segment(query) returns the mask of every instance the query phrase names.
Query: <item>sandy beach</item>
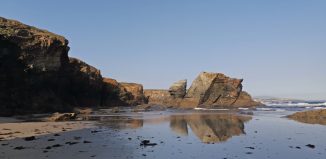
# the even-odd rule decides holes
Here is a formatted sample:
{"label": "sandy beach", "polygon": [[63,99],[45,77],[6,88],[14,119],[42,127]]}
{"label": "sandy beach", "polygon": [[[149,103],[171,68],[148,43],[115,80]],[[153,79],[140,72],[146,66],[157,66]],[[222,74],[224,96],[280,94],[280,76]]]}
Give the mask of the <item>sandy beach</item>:
{"label": "sandy beach", "polygon": [[[326,133],[326,127],[318,124],[308,124],[288,119],[284,116],[294,113],[290,111],[253,111],[253,115],[242,115],[236,112],[214,111],[205,112],[205,111],[176,112],[170,111],[148,112],[141,112],[137,113],[131,112],[96,116],[96,115],[91,116],[94,121],[50,122],[4,123],[0,124],[2,141],[0,141],[0,157],[6,159],[53,158],[130,158],[231,158],[295,158],[299,159],[310,158],[323,158],[326,152],[326,143],[319,138]],[[35,136],[35,139],[29,140],[30,136]]]}

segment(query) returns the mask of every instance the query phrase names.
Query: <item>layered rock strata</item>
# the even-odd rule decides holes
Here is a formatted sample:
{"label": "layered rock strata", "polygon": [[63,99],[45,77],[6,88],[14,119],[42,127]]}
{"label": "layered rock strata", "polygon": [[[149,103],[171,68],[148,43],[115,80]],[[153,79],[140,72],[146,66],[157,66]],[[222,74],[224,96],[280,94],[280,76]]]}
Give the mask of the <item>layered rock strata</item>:
{"label": "layered rock strata", "polygon": [[186,85],[184,81],[182,82],[179,81],[172,85],[169,91],[163,90],[145,90],[145,96],[148,96],[149,103],[167,105],[175,106],[183,108],[208,107],[252,107],[257,106],[262,104],[258,102],[255,102],[247,92],[242,91],[242,79],[237,79],[228,77],[223,74],[219,73],[212,73],[202,72],[193,82],[191,86],[188,91],[179,88],[184,88]]}
{"label": "layered rock strata", "polygon": [[[69,46],[68,45],[68,40],[61,36],[44,30],[29,26],[14,20],[11,20],[0,17],[0,108],[1,110],[0,115],[7,116],[17,114],[39,113],[60,111],[58,112],[70,111],[74,106],[88,107],[112,105],[119,100],[122,95],[127,100],[117,104],[141,104],[145,101],[137,93],[134,98],[128,96],[133,96],[133,92],[118,94],[112,90],[108,89],[107,83],[103,82],[102,76],[99,70],[78,59],[68,57]],[[106,95],[109,95],[112,102],[108,102]],[[121,93],[125,90],[119,90]],[[138,90],[142,91],[142,88]]]}

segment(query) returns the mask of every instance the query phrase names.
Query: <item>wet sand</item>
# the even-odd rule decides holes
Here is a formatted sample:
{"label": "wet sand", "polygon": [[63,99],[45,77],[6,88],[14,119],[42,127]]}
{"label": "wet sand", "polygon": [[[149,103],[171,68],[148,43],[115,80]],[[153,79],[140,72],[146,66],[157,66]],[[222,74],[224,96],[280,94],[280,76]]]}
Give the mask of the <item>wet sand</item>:
{"label": "wet sand", "polygon": [[[19,138],[2,141],[0,141],[0,158],[8,159],[13,158],[17,159],[24,158],[103,158],[159,158],[219,158],[223,159],[240,158],[278,158],[294,158],[298,159],[313,158],[325,159],[326,155],[326,127],[322,125],[301,123],[283,117],[294,112],[287,111],[281,112],[259,111],[255,111],[253,116],[244,115],[240,115],[236,113],[212,113],[198,112],[180,113],[166,112],[127,113],[96,116],[91,117],[97,120],[92,123],[78,125],[79,122],[47,123],[38,123],[40,130],[49,132],[36,136],[36,140],[28,141],[21,137],[33,135],[34,123],[28,126],[30,131],[27,131],[25,136],[15,136]],[[50,124],[62,124],[55,130],[46,130],[41,128],[48,124],[48,127],[54,127]],[[62,132],[62,127],[72,128]],[[148,144],[142,144],[148,140]],[[0,125],[1,129],[5,125]]]}

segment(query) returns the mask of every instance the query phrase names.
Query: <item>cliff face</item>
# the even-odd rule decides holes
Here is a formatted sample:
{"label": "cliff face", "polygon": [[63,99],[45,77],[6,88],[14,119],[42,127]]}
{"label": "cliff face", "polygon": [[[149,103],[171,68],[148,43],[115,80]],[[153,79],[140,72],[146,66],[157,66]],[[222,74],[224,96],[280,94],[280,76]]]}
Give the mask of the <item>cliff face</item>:
{"label": "cliff face", "polygon": [[[149,100],[149,103],[176,106],[184,108],[205,107],[251,107],[261,105],[261,103],[255,102],[248,93],[242,91],[242,79],[229,78],[223,74],[219,73],[211,73],[203,72],[196,78],[187,92],[183,92],[180,88],[181,95],[183,93],[186,95],[180,96],[176,96],[176,91],[171,91],[171,88],[174,88],[176,84],[173,84],[170,89],[170,91],[166,91],[162,90],[158,91],[149,90],[145,90],[145,96],[148,96]],[[183,89],[186,84],[183,84],[182,87]]]}
{"label": "cliff face", "polygon": [[[7,19],[0,17],[0,110],[0,115],[4,116],[17,114],[38,113],[60,111],[69,111],[75,106],[85,106],[89,107],[96,106],[101,106],[105,104],[107,97],[104,95],[110,94],[112,98],[120,96],[115,92],[109,89],[103,79],[99,70],[78,59],[68,57],[68,40],[63,37],[44,30],[38,29],[34,27],[23,24],[17,21]],[[120,104],[129,104],[128,101]],[[117,99],[110,99],[113,101],[119,100]],[[138,101],[134,101],[136,104]]]}
{"label": "cliff face", "polygon": [[32,112],[41,112],[55,110],[65,110],[67,107],[67,103],[63,102],[59,97],[62,88],[60,83],[66,79],[59,75],[68,64],[69,66],[69,60],[67,55],[69,49],[67,40],[61,36],[23,24],[19,22],[5,19],[0,17],[0,83],[0,103],[1,115],[7,115]]}
{"label": "cliff face", "polygon": [[134,83],[120,83],[113,79],[103,78],[99,70],[92,66],[80,60],[68,57],[68,40],[61,36],[47,31],[23,24],[17,21],[5,19],[0,17],[0,110],[0,116],[7,115],[50,112],[61,111],[69,111],[76,106],[80,107],[109,106],[129,106],[143,104],[147,103],[179,107],[187,107],[192,108],[200,106],[205,107],[217,106],[218,107],[247,107],[259,105],[259,103],[253,101],[248,93],[242,91],[242,80],[230,78],[222,74],[210,73],[205,72],[200,74],[193,83],[188,91],[186,90],[187,84],[187,80],[182,80],[175,83],[167,90],[144,90],[142,85]]}
{"label": "cliff face", "polygon": [[103,101],[102,105],[105,106],[133,106],[147,103],[147,101],[144,95],[143,88],[144,87],[140,84],[132,83],[124,83],[122,82],[120,83],[113,79],[108,78],[104,78],[104,80],[103,81],[105,85],[103,93]]}

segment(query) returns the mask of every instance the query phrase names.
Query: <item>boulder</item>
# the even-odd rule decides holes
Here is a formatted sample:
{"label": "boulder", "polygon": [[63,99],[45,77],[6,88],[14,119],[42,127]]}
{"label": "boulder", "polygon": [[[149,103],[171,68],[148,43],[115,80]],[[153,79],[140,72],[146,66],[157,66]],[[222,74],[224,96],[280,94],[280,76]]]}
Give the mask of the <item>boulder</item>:
{"label": "boulder", "polygon": [[187,80],[181,80],[179,81],[178,81],[172,84],[173,85],[169,88],[169,92],[172,97],[177,98],[183,98],[186,94]]}

